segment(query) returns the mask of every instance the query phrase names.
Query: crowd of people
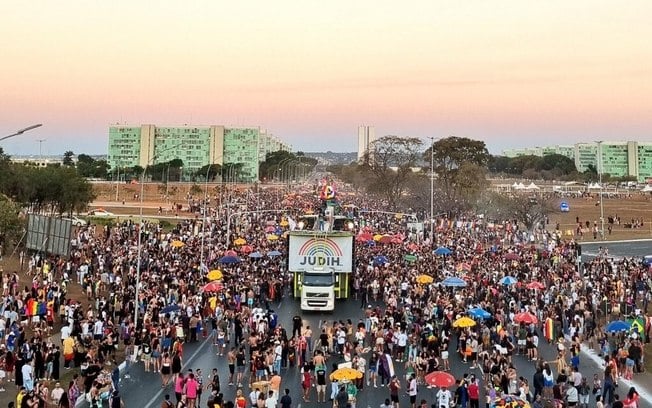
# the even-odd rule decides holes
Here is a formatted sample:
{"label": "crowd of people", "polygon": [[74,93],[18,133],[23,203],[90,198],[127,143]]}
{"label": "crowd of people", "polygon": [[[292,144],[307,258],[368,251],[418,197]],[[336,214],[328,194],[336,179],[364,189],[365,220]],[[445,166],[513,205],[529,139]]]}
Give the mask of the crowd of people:
{"label": "crowd of people", "polygon": [[[290,295],[291,276],[286,269],[287,242],[282,236],[305,211],[319,211],[322,205],[311,190],[284,195],[272,188],[255,193],[235,190],[228,192],[233,218],[220,212],[224,197],[212,197],[196,208],[213,208],[209,223],[200,215],[181,221],[169,232],[154,224],[125,222],[101,228],[94,226],[78,229],[70,258],[35,256],[28,259],[23,278],[17,272],[3,273],[2,334],[0,381],[13,381],[20,389],[15,402],[18,408],[49,405],[65,407],[84,397],[91,406],[121,406],[119,362],[142,363],[147,377],[160,378],[161,386],[176,398],[162,401],[163,408],[253,406],[286,408],[299,401],[323,403],[330,400],[340,408],[355,404],[364,387],[388,389],[387,406],[398,407],[398,401],[407,398],[412,406],[479,407],[481,395],[488,406],[503,395],[514,395],[539,407],[548,399],[561,406],[618,406],[618,398],[628,406],[636,406],[637,390],[625,393],[616,388],[621,377],[630,378],[644,369],[643,350],[651,332],[646,316],[650,293],[649,270],[638,259],[613,260],[606,250],[590,262],[577,262],[577,244],[541,224],[534,239],[513,220],[488,221],[474,216],[438,219],[433,236],[408,229],[406,219],[380,212],[361,211],[375,207],[370,199],[350,194],[339,200],[340,211],[352,217],[355,236],[385,234],[397,238],[388,243],[356,238],[356,267],[350,278],[361,311],[358,318],[325,320],[311,328],[297,315],[291,329],[283,327],[269,303]],[[229,370],[228,386],[234,389],[234,398],[226,398],[218,376],[183,370],[184,345],[209,336]],[[418,390],[430,386],[425,377],[435,371],[450,371],[453,352],[469,367],[450,390],[442,388],[423,400]],[[589,346],[605,357],[604,374],[596,378],[586,378],[579,370],[580,351]],[[605,332],[605,323],[624,315],[643,318],[644,326],[614,333]],[[300,371],[304,393],[298,397],[281,388],[281,372],[295,369]],[[360,372],[360,378],[344,383],[329,378],[341,362]],[[202,292],[208,272],[219,267],[223,274],[220,291]],[[556,343],[556,360],[546,362],[536,353],[540,342]],[[61,393],[60,374],[73,367],[80,370]],[[518,372],[514,359],[532,360],[532,372]],[[473,317],[474,326],[459,328],[453,324],[463,316]],[[70,286],[80,286],[83,298],[69,299]],[[460,277],[463,283],[452,287],[442,283],[447,277]],[[247,257],[252,250],[265,254],[277,251],[281,256]],[[241,261],[225,264],[220,259],[233,253]],[[516,316],[527,312],[535,321],[519,322]],[[482,316],[469,314],[471,308],[483,310]],[[446,248],[446,255],[437,255],[436,248]],[[421,275],[432,277],[432,282],[421,282]],[[261,207],[275,211],[261,214]]]}

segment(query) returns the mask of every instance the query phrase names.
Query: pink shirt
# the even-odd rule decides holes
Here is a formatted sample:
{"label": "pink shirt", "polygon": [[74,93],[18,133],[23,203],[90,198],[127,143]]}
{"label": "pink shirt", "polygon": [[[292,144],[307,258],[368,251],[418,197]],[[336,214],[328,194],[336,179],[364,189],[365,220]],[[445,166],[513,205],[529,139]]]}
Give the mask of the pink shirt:
{"label": "pink shirt", "polygon": [[185,380],[182,376],[178,376],[176,381],[175,384],[175,393],[183,393],[184,384]]}
{"label": "pink shirt", "polygon": [[197,391],[198,385],[197,381],[193,378],[194,379],[189,379],[187,380],[185,385],[186,393],[187,398],[191,399],[195,399],[197,396]]}

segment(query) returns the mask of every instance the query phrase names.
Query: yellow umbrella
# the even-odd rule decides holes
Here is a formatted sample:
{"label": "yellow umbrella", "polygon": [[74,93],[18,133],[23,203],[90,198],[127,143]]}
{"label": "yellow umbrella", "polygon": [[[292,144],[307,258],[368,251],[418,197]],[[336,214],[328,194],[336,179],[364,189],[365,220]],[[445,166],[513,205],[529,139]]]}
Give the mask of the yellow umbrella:
{"label": "yellow umbrella", "polygon": [[417,276],[416,281],[420,284],[429,284],[433,282],[435,280],[431,276],[424,274]]}
{"label": "yellow umbrella", "polygon": [[207,279],[210,281],[219,280],[223,278],[223,274],[222,271],[215,269],[216,270],[211,270],[207,275]]}
{"label": "yellow umbrella", "polygon": [[289,224],[289,223],[286,219],[282,219],[279,224],[279,225],[283,227],[287,227]]}
{"label": "yellow umbrella", "polygon": [[373,240],[377,242],[381,240],[380,239],[384,236],[380,234],[377,234],[373,236]]}
{"label": "yellow umbrella", "polygon": [[272,241],[278,240],[279,237],[278,236],[273,234],[269,234],[268,236],[267,234],[267,240]]}
{"label": "yellow umbrella", "polygon": [[344,367],[346,368],[341,368],[336,370],[331,373],[330,377],[331,381],[351,381],[362,378],[363,374],[359,371],[352,368]]}
{"label": "yellow umbrella", "polygon": [[246,244],[246,240],[243,238],[237,238],[233,243],[238,246],[244,245]]}
{"label": "yellow umbrella", "polygon": [[179,248],[184,246],[186,244],[181,241],[177,240],[173,240],[170,245],[174,248]]}
{"label": "yellow umbrella", "polygon": [[476,325],[476,322],[472,319],[468,317],[465,316],[458,319],[453,322],[453,327],[458,327],[463,328],[472,327]]}

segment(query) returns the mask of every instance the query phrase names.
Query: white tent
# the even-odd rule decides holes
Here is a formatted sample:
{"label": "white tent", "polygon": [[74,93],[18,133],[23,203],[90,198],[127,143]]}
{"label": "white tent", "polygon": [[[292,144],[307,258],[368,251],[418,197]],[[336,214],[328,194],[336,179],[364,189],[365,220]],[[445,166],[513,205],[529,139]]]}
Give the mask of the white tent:
{"label": "white tent", "polygon": [[602,186],[601,185],[597,183],[593,183],[588,185],[588,189],[602,189]]}
{"label": "white tent", "polygon": [[511,187],[515,189],[518,189],[519,184],[515,182],[514,183]]}
{"label": "white tent", "polygon": [[519,183],[515,186],[514,187],[515,189],[520,190],[524,189],[526,188],[524,184],[522,182],[520,183]]}
{"label": "white tent", "polygon": [[538,190],[540,189],[535,183],[531,182],[526,188],[526,189],[531,190]]}

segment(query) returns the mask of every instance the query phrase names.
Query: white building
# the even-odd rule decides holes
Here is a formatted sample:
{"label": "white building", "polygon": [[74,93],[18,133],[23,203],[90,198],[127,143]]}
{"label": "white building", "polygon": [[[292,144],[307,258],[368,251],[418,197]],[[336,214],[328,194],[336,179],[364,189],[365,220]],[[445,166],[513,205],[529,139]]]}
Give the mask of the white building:
{"label": "white building", "polygon": [[358,161],[361,161],[366,153],[369,151],[372,142],[376,140],[375,132],[375,128],[372,126],[365,126],[363,125],[358,127],[358,148],[357,157]]}

